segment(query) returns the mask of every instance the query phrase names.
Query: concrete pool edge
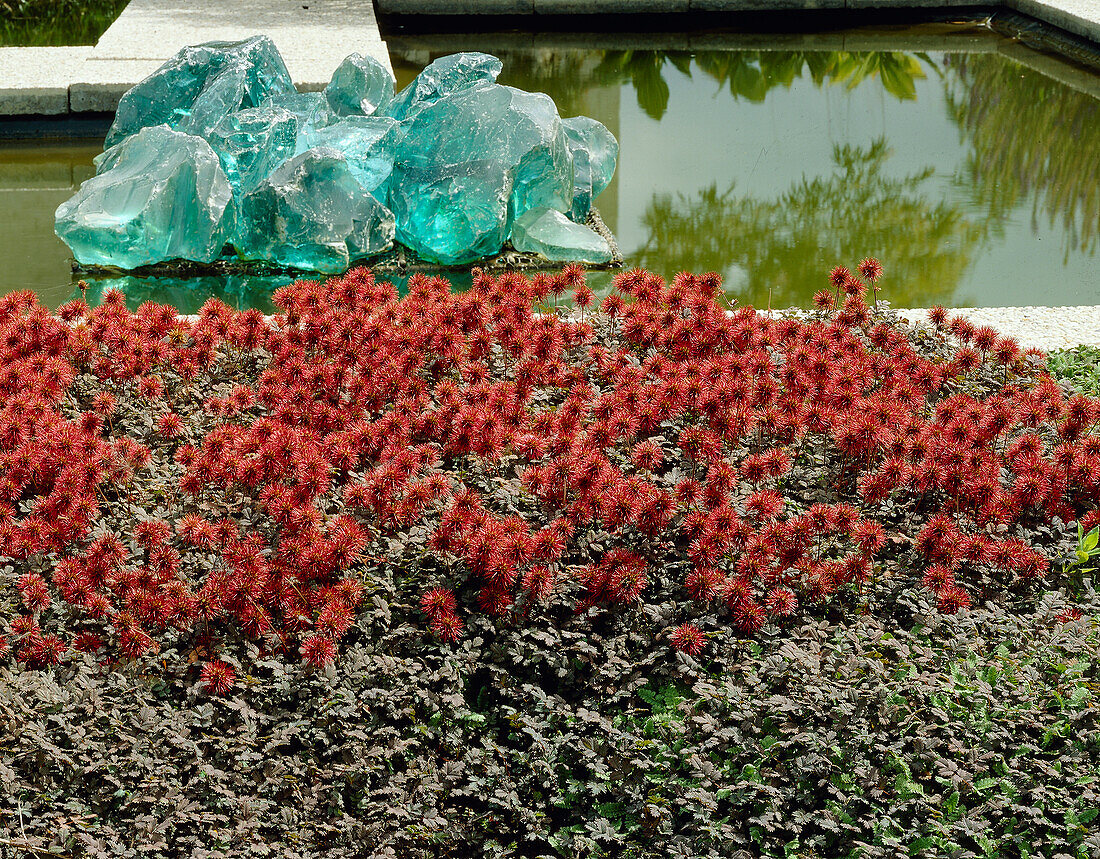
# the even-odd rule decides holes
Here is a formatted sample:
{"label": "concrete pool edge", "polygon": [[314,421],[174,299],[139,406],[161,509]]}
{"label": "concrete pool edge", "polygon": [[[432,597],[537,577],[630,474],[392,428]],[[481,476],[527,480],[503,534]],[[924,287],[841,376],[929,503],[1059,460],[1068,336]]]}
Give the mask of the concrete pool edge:
{"label": "concrete pool edge", "polygon": [[[37,116],[113,112],[121,95],[162,63],[178,46],[214,38],[236,38],[276,28],[296,86],[304,90],[321,89],[344,55],[345,47],[321,51],[293,49],[295,43],[354,46],[348,49],[370,52],[389,65],[389,53],[377,27],[374,4],[345,0],[318,7],[327,11],[297,25],[289,19],[272,24],[269,16],[226,24],[224,15],[203,15],[203,9],[219,0],[177,0],[167,4],[153,0],[134,0],[94,46],[48,48],[30,47],[0,47],[0,117]],[[1100,4],[1092,0],[377,0],[378,13],[427,17],[434,15],[576,15],[581,13],[618,15],[696,12],[776,12],[929,9],[950,10],[1003,9],[1023,14],[1072,35],[1100,45]]]}
{"label": "concrete pool edge", "polygon": [[295,85],[302,91],[322,90],[341,61],[353,51],[372,56],[389,69],[389,54],[379,32],[371,0],[331,0],[310,4],[289,4],[282,0],[252,0],[244,10],[218,0],[132,0],[94,45],[52,48],[0,47],[0,117],[114,112],[122,95],[185,46],[204,42],[237,40],[264,33],[276,43]]}
{"label": "concrete pool edge", "polygon": [[378,13],[384,15],[435,16],[484,15],[537,16],[597,14],[604,15],[735,12],[759,13],[894,10],[944,10],[1004,9],[1017,12],[1096,43],[1100,43],[1100,5],[1093,0],[375,0]]}

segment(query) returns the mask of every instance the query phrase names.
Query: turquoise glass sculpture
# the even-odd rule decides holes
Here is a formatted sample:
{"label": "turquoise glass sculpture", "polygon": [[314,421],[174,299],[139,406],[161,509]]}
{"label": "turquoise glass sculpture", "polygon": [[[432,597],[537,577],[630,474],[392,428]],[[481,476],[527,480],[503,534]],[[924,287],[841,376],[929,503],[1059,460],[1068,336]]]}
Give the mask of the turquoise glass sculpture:
{"label": "turquoise glass sculpture", "polygon": [[574,196],[570,214],[574,221],[582,222],[591,208],[591,203],[610,183],[616,168],[619,147],[615,138],[607,128],[597,121],[588,117],[580,116],[561,120],[563,125],[574,164]]}
{"label": "turquoise glass sculpture", "polygon": [[393,99],[395,82],[392,74],[378,60],[371,56],[363,57],[354,52],[344,60],[323,92],[334,114],[341,116],[371,116]]}
{"label": "turquoise glass sculpture", "polygon": [[461,164],[440,166],[427,160],[411,160],[396,166],[388,196],[396,221],[397,239],[427,261],[445,265],[464,264],[498,253],[506,239],[508,203],[512,182],[512,173],[496,160],[467,161]]}
{"label": "turquoise glass sculpture", "polygon": [[210,263],[229,251],[238,259],[329,273],[386,252],[396,240],[429,263],[458,266],[498,254],[510,240],[515,248],[557,261],[606,262],[611,256],[606,242],[583,225],[593,201],[612,179],[618,155],[617,141],[603,125],[587,117],[562,118],[550,97],[496,84],[502,61],[484,53],[462,53],[436,59],[398,94],[390,71],[375,59],[352,54],[339,65],[324,92],[297,92],[271,39],[259,36],[237,42],[213,43],[186,48],[123,96],[103,153],[96,159],[97,175],[56,211],[55,229],[80,263],[128,268],[179,259]]}
{"label": "turquoise glass sculpture", "polygon": [[[572,165],[563,127],[552,100],[546,95],[529,93],[496,84],[479,83],[423,108],[409,121],[398,150],[397,163],[406,165],[394,179],[390,195],[399,194],[405,205],[395,211],[400,236],[413,236],[421,241],[409,245],[430,261],[463,261],[499,252],[509,230],[485,232],[470,253],[457,254],[441,249],[453,243],[437,229],[441,212],[468,207],[475,212],[463,220],[471,224],[481,222],[495,204],[503,176],[507,178],[505,217],[513,220],[531,208],[546,206],[566,210],[572,206]],[[465,189],[461,195],[441,204],[439,197],[450,184]],[[485,175],[485,187],[471,186],[471,176]],[[500,232],[500,243],[488,243],[488,235]]]}
{"label": "turquoise glass sculpture", "polygon": [[548,208],[537,208],[528,211],[515,221],[512,230],[512,244],[517,251],[538,253],[550,261],[561,262],[583,262],[593,264],[601,264],[609,262],[612,256],[610,248],[605,239],[586,226],[574,222],[561,212]]}
{"label": "turquoise glass sculpture", "polygon": [[232,199],[232,188],[213,149],[204,139],[162,126],[148,127],[129,137],[112,150],[107,169],[83,183],[77,193],[58,208],[55,219],[57,235],[68,244],[80,262],[131,269],[175,258],[211,263],[220,256],[227,237],[227,210]]}
{"label": "turquoise glass sculpture", "polygon": [[382,253],[392,245],[395,233],[393,214],[358,183],[342,154],[332,149],[316,147],[282,164],[254,190],[240,199],[232,242],[241,258],[271,261],[280,265],[325,273],[346,271],[350,262]]}
{"label": "turquoise glass sculpture", "polygon": [[394,167],[397,143],[403,134],[402,126],[392,118],[381,116],[348,116],[323,127],[308,129],[300,136],[300,145],[305,149],[326,147],[338,150],[344,155],[353,174],[362,185],[380,199],[385,199],[387,184]]}
{"label": "turquoise glass sculpture", "polygon": [[313,92],[302,93],[292,92],[268,97],[261,106],[265,108],[286,110],[294,115],[298,122],[298,140],[294,154],[300,154],[310,148],[307,142],[307,135],[317,129],[322,128],[336,121],[338,117],[333,112],[323,93]]}
{"label": "turquoise glass sculpture", "polygon": [[276,167],[295,154],[298,135],[298,117],[284,109],[265,106],[241,111],[227,116],[213,128],[208,137],[210,144],[218,154],[227,177],[236,192],[246,194],[267,177]]}
{"label": "turquoise glass sculpture", "polygon": [[426,67],[414,80],[383,109],[384,114],[399,120],[411,119],[424,108],[476,84],[495,82],[503,67],[502,62],[497,58],[487,54],[475,52],[466,52],[439,58]]}
{"label": "turquoise glass sculpture", "polygon": [[164,124],[185,132],[203,136],[225,116],[238,110],[258,106],[270,95],[296,92],[291,78],[274,43],[267,36],[257,36],[238,42],[215,42],[184,48],[151,75],[140,82],[122,96],[104,145],[110,147],[145,127]]}

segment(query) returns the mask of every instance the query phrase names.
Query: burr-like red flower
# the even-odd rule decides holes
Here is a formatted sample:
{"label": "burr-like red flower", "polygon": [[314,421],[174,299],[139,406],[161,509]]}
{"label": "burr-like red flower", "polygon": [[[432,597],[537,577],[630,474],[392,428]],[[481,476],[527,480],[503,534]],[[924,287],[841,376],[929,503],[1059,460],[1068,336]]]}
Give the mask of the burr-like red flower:
{"label": "burr-like red flower", "polygon": [[858,265],[858,270],[862,276],[873,283],[877,281],[883,275],[883,268],[880,262],[874,258],[864,258]]}
{"label": "burr-like red flower", "polygon": [[785,617],[793,614],[797,606],[797,597],[791,589],[786,587],[776,587],[769,592],[766,599],[767,612],[775,616]]}
{"label": "burr-like red flower", "polygon": [[167,439],[173,439],[178,437],[183,431],[183,423],[181,418],[175,413],[170,412],[159,416],[157,423],[157,430],[160,435]]}
{"label": "burr-like red flower", "polygon": [[431,630],[440,639],[447,642],[455,642],[461,637],[463,630],[463,624],[461,620],[457,615],[451,614],[439,614],[431,621]]}
{"label": "burr-like red flower", "polygon": [[332,638],[324,634],[315,634],[306,637],[301,643],[300,651],[305,662],[316,668],[323,668],[334,661],[336,656],[336,645]]}
{"label": "burr-like red flower", "polygon": [[849,269],[843,266],[837,266],[829,272],[829,279],[832,286],[838,289],[842,289],[846,284],[852,280],[852,275]]}
{"label": "burr-like red flower", "polygon": [[234,687],[236,680],[236,673],[232,667],[220,660],[211,660],[203,664],[200,676],[200,680],[210,694],[221,696],[226,694]]}
{"label": "burr-like red flower", "polygon": [[661,466],[664,456],[660,447],[652,441],[647,440],[636,445],[631,452],[631,459],[636,468],[647,471],[655,471]]}
{"label": "burr-like red flower", "polygon": [[697,626],[685,623],[674,629],[670,636],[670,643],[673,648],[694,657],[699,655],[706,646],[706,636]]}
{"label": "burr-like red flower", "polygon": [[956,614],[959,610],[970,607],[970,599],[969,595],[965,590],[953,585],[949,585],[938,592],[938,607],[941,612],[945,614]]}
{"label": "burr-like red flower", "polygon": [[442,614],[454,614],[456,602],[453,592],[447,589],[435,588],[424,593],[421,598],[420,603],[422,610],[431,620]]}

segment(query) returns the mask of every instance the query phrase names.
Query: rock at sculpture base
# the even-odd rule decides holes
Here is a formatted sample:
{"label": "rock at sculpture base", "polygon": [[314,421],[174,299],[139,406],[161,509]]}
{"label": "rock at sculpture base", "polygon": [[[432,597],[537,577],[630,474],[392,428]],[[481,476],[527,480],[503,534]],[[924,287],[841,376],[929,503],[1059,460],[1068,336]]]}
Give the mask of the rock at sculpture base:
{"label": "rock at sculpture base", "polygon": [[341,116],[370,116],[392,100],[395,94],[393,76],[378,60],[371,56],[364,57],[354,52],[344,60],[334,73],[330,82],[324,90],[324,94],[334,114]]}
{"label": "rock at sculpture base", "polygon": [[413,81],[381,110],[384,114],[399,120],[410,119],[426,107],[433,105],[441,99],[475,85],[495,82],[503,67],[502,63],[498,58],[480,52],[467,52],[450,55],[437,59],[421,71]]}
{"label": "rock at sculpture base", "polygon": [[239,42],[215,42],[184,48],[152,74],[140,82],[123,95],[105,142],[106,147],[112,146],[143,128],[164,124],[178,130],[204,137],[225,116],[238,110],[259,106],[264,99],[272,95],[296,91],[275,44],[267,36],[257,36]]}
{"label": "rock at sculpture base", "polygon": [[574,196],[570,212],[574,221],[583,222],[591,208],[592,202],[608,185],[613,177],[617,162],[619,148],[616,139],[602,123],[588,117],[580,116],[561,120],[574,164]]}
{"label": "rock at sculpture base", "polygon": [[55,215],[55,232],[71,248],[78,263],[135,268],[165,260],[182,259],[210,263],[219,257],[226,241],[228,207],[233,193],[216,153],[205,140],[161,126],[147,127],[128,137],[112,151],[108,169],[83,183],[74,197],[60,205]]}
{"label": "rock at sculpture base", "polygon": [[348,116],[323,127],[308,130],[300,136],[300,145],[307,149],[326,147],[335,149],[343,154],[352,173],[360,184],[380,200],[386,200],[387,183],[393,170],[398,141],[403,133],[400,124],[391,118],[382,116]]}
{"label": "rock at sculpture base", "polygon": [[611,261],[611,250],[606,240],[587,227],[572,221],[559,211],[547,208],[529,210],[514,223],[512,230],[512,245],[517,251],[537,253],[554,262],[581,262],[593,264],[602,264]]}
{"label": "rock at sculpture base", "polygon": [[395,168],[389,199],[397,224],[397,239],[427,261],[445,265],[458,265],[499,253],[506,238],[508,200],[512,184],[511,173],[497,161],[472,161],[464,164],[440,167],[429,163],[403,163]]}
{"label": "rock at sculpture base", "polygon": [[237,194],[250,192],[283,162],[294,155],[298,136],[298,118],[283,108],[260,107],[246,110],[227,116],[211,131],[208,140],[218,154],[227,177]]}
{"label": "rock at sculpture base", "polygon": [[391,247],[394,237],[393,214],[357,182],[343,156],[333,149],[320,148],[310,150],[284,163],[239,202],[233,244],[241,258],[266,260],[285,266],[324,273],[343,272],[352,261],[381,253]]}

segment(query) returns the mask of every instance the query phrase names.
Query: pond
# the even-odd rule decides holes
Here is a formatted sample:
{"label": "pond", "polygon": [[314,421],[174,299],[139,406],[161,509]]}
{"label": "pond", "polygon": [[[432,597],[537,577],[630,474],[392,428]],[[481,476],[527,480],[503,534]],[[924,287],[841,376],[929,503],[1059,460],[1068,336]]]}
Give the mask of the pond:
{"label": "pond", "polygon": [[[896,306],[1100,305],[1100,171],[1100,75],[973,25],[926,25],[887,32],[858,31],[812,37],[790,36],[765,51],[762,38],[710,36],[676,50],[654,48],[654,39],[560,34],[394,35],[387,41],[400,87],[435,57],[459,50],[484,50],[503,58],[502,82],[552,95],[563,115],[587,114],[604,122],[621,141],[619,172],[595,204],[619,241],[626,263],[670,276],[679,270],[720,271],[730,296],[758,307],[806,306],[832,266],[877,255],[887,268],[883,295]],[[92,171],[92,158],[103,148],[102,139],[0,143],[0,254],[10,272],[2,290],[31,288],[53,307],[75,294],[67,248],[52,235],[53,211]],[[155,298],[191,311],[213,294],[235,306],[269,308],[270,290],[288,280],[239,277],[180,281],[126,279],[92,286],[121,285],[133,302]],[[596,287],[609,283],[610,274],[593,274]]]}

